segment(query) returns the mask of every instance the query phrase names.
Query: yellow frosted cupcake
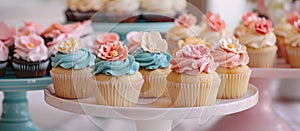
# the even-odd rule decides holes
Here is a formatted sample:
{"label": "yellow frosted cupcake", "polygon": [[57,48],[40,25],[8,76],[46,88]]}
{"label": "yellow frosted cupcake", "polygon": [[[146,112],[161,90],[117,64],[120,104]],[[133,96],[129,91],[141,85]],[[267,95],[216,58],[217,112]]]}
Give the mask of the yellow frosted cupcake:
{"label": "yellow frosted cupcake", "polygon": [[239,98],[245,95],[246,91],[247,93],[248,84],[250,77],[251,71],[250,69],[247,65],[249,61],[249,58],[245,46],[239,44],[239,42],[237,39],[233,37],[233,38],[224,39],[220,40],[220,44],[214,49],[213,48],[212,54],[214,58],[215,62],[219,64],[219,66],[216,70],[216,71],[219,75],[221,79],[221,83],[219,89],[220,87],[218,94],[218,98],[226,99]]}
{"label": "yellow frosted cupcake", "polygon": [[248,33],[244,35],[239,37],[240,43],[241,44],[246,46],[249,57],[250,58],[248,66],[251,67],[266,67],[264,68],[272,67],[275,59],[276,57],[277,46],[275,45],[276,41],[276,39],[275,35],[272,31],[272,22],[264,18],[258,18],[258,19],[251,28],[251,31],[247,32]]}
{"label": "yellow frosted cupcake", "polygon": [[139,71],[138,72],[139,67],[139,63],[135,62],[134,56],[128,55],[128,51],[127,47],[123,46],[122,42],[118,41],[108,42],[101,45],[98,51],[96,62],[94,67],[93,65],[92,75],[93,73],[94,75],[93,79],[97,82],[97,90],[95,91],[97,104],[103,105],[114,106],[127,107],[131,107],[135,106],[138,101],[139,96],[141,87],[143,83],[143,78]]}
{"label": "yellow frosted cupcake", "polygon": [[172,103],[174,107],[191,107],[211,105],[215,103],[217,97],[217,93],[219,88],[220,80],[217,74],[214,72],[217,66],[214,64],[214,60],[210,54],[210,49],[203,45],[186,45],[176,53],[176,57],[171,59],[171,67],[172,71],[167,77],[167,85],[170,95]]}

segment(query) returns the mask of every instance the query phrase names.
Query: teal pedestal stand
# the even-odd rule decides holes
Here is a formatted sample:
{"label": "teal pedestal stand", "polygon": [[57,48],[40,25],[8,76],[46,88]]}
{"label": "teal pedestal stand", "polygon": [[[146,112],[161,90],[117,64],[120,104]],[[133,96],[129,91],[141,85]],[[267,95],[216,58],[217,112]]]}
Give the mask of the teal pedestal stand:
{"label": "teal pedestal stand", "polygon": [[3,91],[4,95],[4,99],[2,103],[2,109],[3,107],[0,123],[0,131],[39,131],[39,130],[32,121],[29,112],[28,108],[27,91],[34,90],[43,90],[47,85],[51,84],[51,78],[49,75],[41,78],[26,78],[22,79],[20,78],[16,78],[14,73],[10,71],[7,71],[5,76],[1,78],[0,79],[0,91]]}

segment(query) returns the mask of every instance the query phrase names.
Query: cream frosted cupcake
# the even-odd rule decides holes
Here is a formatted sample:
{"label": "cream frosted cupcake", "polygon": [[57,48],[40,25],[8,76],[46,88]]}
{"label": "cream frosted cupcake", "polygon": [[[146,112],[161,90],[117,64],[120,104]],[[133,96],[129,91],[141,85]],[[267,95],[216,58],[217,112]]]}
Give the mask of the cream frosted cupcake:
{"label": "cream frosted cupcake", "polygon": [[211,43],[212,47],[218,45],[219,40],[221,40],[223,38],[229,38],[233,36],[231,32],[226,28],[226,24],[225,23],[221,18],[219,14],[211,13],[213,12],[208,12],[205,16],[203,20],[200,24],[200,26],[201,30],[199,34],[199,38],[207,40],[207,42]]}
{"label": "cream frosted cupcake", "polygon": [[175,107],[191,107],[211,105],[215,104],[216,99],[219,88],[220,80],[217,74],[214,72],[217,66],[214,62],[213,58],[210,54],[210,49],[203,45],[189,45],[183,46],[183,48],[176,52],[176,57],[171,59],[171,67],[172,71],[167,77],[167,85],[174,108]]}
{"label": "cream frosted cupcake", "polygon": [[299,20],[295,22],[293,27],[295,30],[296,28],[298,32],[294,34],[290,34],[286,39],[286,43],[287,42],[285,46],[286,46],[287,57],[289,62],[291,66],[291,67],[296,68],[300,68],[300,20]]}
{"label": "cream frosted cupcake", "polygon": [[100,45],[98,52],[96,61],[95,66],[93,66],[92,74],[94,75],[93,79],[97,82],[97,90],[95,91],[96,95],[96,100],[97,104],[103,105],[114,106],[127,107],[131,107],[135,106],[138,101],[139,96],[142,85],[144,80],[141,74],[138,70],[139,70],[139,63],[137,63],[132,55],[128,55],[128,51],[126,47],[122,45],[123,43],[119,41],[112,42],[108,42],[104,44]]}
{"label": "cream frosted cupcake", "polygon": [[81,41],[78,39],[70,38],[60,41],[56,47],[57,52],[54,57],[51,58],[52,62],[52,68],[50,72],[55,92],[56,96],[63,98],[72,99],[81,98],[85,98],[93,95],[93,89],[95,85],[92,81],[91,66],[95,65],[94,64],[95,56],[89,51],[81,47]]}
{"label": "cream frosted cupcake", "polygon": [[173,21],[173,20],[176,16],[176,12],[173,8],[173,0],[141,0],[141,8],[143,12],[143,19],[148,22],[169,22]]}
{"label": "cream frosted cupcake", "polygon": [[171,57],[170,55],[166,53],[168,48],[167,43],[162,37],[159,32],[144,32],[142,36],[141,37],[141,48],[136,51],[133,55],[136,61],[140,64],[140,68],[139,70],[143,76],[144,79],[144,83],[142,87],[140,97],[164,97],[168,95],[166,84],[166,77],[170,71],[170,61]]}
{"label": "cream frosted cupcake", "polygon": [[250,58],[248,66],[251,67],[272,67],[275,59],[276,57],[277,46],[275,45],[276,41],[276,39],[275,35],[272,31],[272,25],[271,21],[267,20],[264,18],[259,18],[255,23],[251,30],[251,31],[244,35],[239,38],[240,42],[240,44],[244,45],[247,47],[247,51]]}
{"label": "cream frosted cupcake", "polygon": [[139,14],[140,0],[111,0],[107,5],[105,14],[107,18],[111,22],[124,22],[129,23],[137,21]]}
{"label": "cream frosted cupcake", "polygon": [[234,32],[234,36],[237,38],[238,38],[243,35],[244,35],[249,31],[251,30],[251,26],[253,26],[253,24],[257,21],[258,17],[258,14],[251,11],[248,11],[248,12],[242,15],[242,20],[239,25],[235,28]]}
{"label": "cream frosted cupcake", "polygon": [[218,97],[219,98],[226,99],[239,98],[245,95],[246,91],[247,93],[248,84],[251,72],[250,68],[247,65],[249,61],[249,58],[245,46],[239,44],[239,42],[237,39],[233,37],[233,38],[224,39],[220,40],[220,44],[214,49],[213,48],[212,54],[214,58],[215,62],[219,64],[219,66],[216,70],[216,71],[219,75],[221,79],[221,83],[219,88]]}
{"label": "cream frosted cupcake", "polygon": [[198,32],[200,32],[200,28],[197,24],[196,26],[197,21],[196,17],[191,14],[184,14],[180,16],[175,20],[175,26],[170,29],[166,35],[166,41],[167,39],[169,49],[168,50],[169,53],[173,53],[174,51],[179,49],[178,44],[179,41],[188,38],[198,37]]}
{"label": "cream frosted cupcake", "polygon": [[8,47],[7,48],[1,40],[0,43],[0,77],[4,76],[6,67],[8,63],[9,50]]}

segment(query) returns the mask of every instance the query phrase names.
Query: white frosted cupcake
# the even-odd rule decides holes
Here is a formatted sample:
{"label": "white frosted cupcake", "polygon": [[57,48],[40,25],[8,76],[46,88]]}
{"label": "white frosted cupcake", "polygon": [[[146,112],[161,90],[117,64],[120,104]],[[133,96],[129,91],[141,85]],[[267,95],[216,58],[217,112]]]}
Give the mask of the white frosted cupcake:
{"label": "white frosted cupcake", "polygon": [[290,34],[287,38],[287,42],[285,46],[286,46],[287,57],[289,62],[291,66],[291,67],[296,68],[300,68],[300,19],[296,22],[295,22],[293,27],[295,30],[296,28],[298,32],[294,34]]}

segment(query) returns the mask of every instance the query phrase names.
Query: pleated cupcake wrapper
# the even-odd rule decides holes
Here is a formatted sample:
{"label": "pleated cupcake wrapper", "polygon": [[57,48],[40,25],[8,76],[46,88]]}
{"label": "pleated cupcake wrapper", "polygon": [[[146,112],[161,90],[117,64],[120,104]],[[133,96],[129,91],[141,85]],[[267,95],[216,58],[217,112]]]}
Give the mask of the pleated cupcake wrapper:
{"label": "pleated cupcake wrapper", "polygon": [[8,63],[9,62],[2,62],[4,63],[0,63],[0,69],[5,69]]}
{"label": "pleated cupcake wrapper", "polygon": [[92,75],[90,74],[79,74],[81,75],[75,74],[69,74],[69,75],[53,73],[54,72],[50,71],[51,76],[55,92],[56,96],[63,98],[72,99],[81,98],[85,98],[93,95],[94,88],[96,87],[96,83],[92,80]]}
{"label": "pleated cupcake wrapper", "polygon": [[106,82],[96,81],[98,88],[99,89],[95,91],[96,99],[97,104],[104,105],[112,106],[129,107],[134,107],[138,101],[140,93],[140,91],[144,81],[142,80],[143,81],[133,82],[124,82],[114,81]]}
{"label": "pleated cupcake wrapper", "polygon": [[294,67],[299,68],[300,66],[300,47],[295,48],[293,47],[287,47],[287,53],[290,65],[292,66],[290,67]]}
{"label": "pleated cupcake wrapper", "polygon": [[272,67],[275,59],[276,57],[276,51],[268,51],[270,52],[254,53],[248,52],[248,54],[250,58],[248,65],[251,67]]}
{"label": "pleated cupcake wrapper", "polygon": [[38,64],[32,65],[21,64],[13,62],[12,61],[13,68],[16,70],[28,72],[37,71],[47,69],[47,68],[49,64],[49,60],[46,61]]}
{"label": "pleated cupcake wrapper", "polygon": [[173,106],[174,107],[191,107],[204,106],[216,104],[216,99],[219,88],[220,83],[220,79],[216,73],[215,73],[213,82],[205,83],[207,82],[193,83],[179,83],[167,81],[167,85],[170,95]]}
{"label": "pleated cupcake wrapper", "polygon": [[243,97],[247,91],[248,87],[249,79],[251,74],[251,70],[248,70],[250,71],[244,73],[238,74],[219,74],[221,81],[218,93],[218,97],[216,98],[223,99],[231,99]]}
{"label": "pleated cupcake wrapper", "polygon": [[166,85],[167,86],[166,76],[157,76],[147,75],[143,75],[144,81],[141,91],[140,97],[163,97],[167,96],[168,92],[167,89]]}

